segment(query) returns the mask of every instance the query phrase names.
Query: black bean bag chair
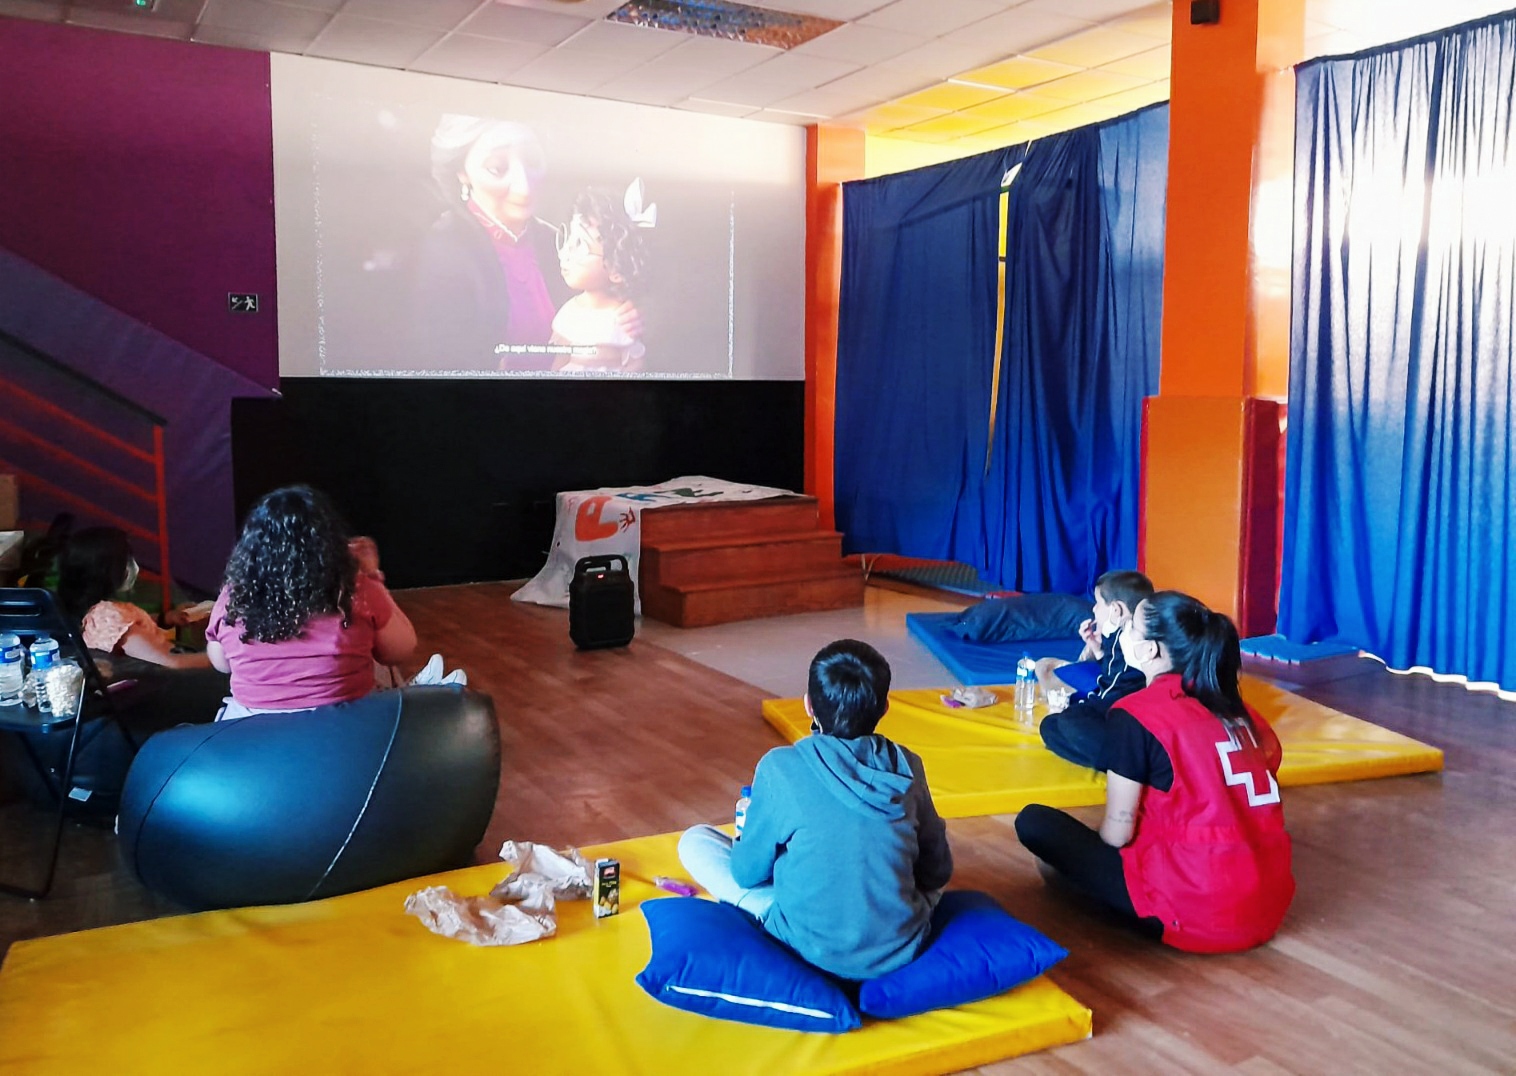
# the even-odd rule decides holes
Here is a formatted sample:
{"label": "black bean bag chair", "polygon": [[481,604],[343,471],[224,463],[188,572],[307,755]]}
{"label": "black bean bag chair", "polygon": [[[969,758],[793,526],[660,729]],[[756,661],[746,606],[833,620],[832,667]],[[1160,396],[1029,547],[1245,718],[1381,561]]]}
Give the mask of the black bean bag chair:
{"label": "black bean bag chair", "polygon": [[360,700],[291,715],[268,715],[169,729],[144,743],[127,775],[118,822],[121,856],[145,886],[191,909],[206,909],[308,901],[467,865],[490,820],[500,780],[500,739],[490,698],[455,687],[428,686],[378,692]]}

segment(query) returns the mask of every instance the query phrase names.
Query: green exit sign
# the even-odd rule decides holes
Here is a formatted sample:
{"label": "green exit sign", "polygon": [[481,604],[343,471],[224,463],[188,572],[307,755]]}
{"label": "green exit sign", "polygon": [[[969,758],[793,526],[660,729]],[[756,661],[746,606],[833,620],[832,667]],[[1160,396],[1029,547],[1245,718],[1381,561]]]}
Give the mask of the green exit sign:
{"label": "green exit sign", "polygon": [[230,312],[248,314],[257,313],[259,308],[259,296],[255,293],[228,293],[228,304]]}

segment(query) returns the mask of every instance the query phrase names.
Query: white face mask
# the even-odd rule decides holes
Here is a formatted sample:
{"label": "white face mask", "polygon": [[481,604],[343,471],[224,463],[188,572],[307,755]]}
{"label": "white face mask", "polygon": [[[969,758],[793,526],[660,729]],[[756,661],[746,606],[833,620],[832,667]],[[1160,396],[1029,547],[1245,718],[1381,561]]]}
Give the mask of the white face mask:
{"label": "white face mask", "polygon": [[134,588],[138,580],[140,568],[134,558],[128,561],[126,578],[121,588],[122,592],[129,592]]}
{"label": "white face mask", "polygon": [[1129,626],[1121,632],[1118,642],[1124,659],[1128,667],[1141,671],[1145,671],[1145,661],[1139,658],[1133,650],[1146,640],[1136,640]]}

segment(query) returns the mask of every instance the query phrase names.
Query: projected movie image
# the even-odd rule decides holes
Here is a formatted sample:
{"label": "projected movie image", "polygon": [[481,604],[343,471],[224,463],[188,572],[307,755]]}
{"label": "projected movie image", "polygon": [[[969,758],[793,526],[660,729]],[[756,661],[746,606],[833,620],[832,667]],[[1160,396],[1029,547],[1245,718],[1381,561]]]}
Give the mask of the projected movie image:
{"label": "projected movie image", "polygon": [[703,136],[708,124],[733,121],[492,86],[493,97],[465,100],[470,111],[446,111],[414,91],[376,100],[375,85],[335,86],[329,73],[317,85],[285,94],[285,109],[300,113],[300,127],[282,136],[276,107],[276,162],[285,146],[277,190],[280,251],[281,371],[287,375],[638,378],[798,377],[803,294],[803,175],[797,166],[789,183],[776,183],[777,164],[798,165],[797,131],[757,124],[757,142],[740,150]]}

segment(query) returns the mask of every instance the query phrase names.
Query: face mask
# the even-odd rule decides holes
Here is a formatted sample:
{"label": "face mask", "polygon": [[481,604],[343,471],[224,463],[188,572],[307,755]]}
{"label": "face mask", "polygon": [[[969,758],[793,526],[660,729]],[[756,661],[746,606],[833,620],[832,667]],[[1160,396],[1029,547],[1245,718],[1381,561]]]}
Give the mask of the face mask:
{"label": "face mask", "polygon": [[1123,629],[1120,634],[1118,642],[1123,657],[1128,667],[1142,671],[1144,663],[1133,653],[1138,641],[1134,639],[1131,631]]}
{"label": "face mask", "polygon": [[134,588],[138,580],[140,568],[134,558],[128,561],[126,580],[121,588],[123,592],[129,592]]}
{"label": "face mask", "polygon": [[1116,631],[1120,626],[1120,620],[1118,614],[1113,611],[1108,613],[1106,617],[1098,627],[1102,635],[1107,636]]}

